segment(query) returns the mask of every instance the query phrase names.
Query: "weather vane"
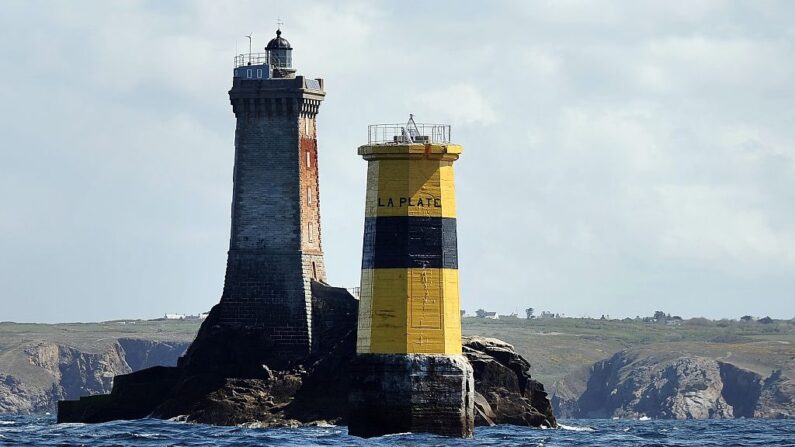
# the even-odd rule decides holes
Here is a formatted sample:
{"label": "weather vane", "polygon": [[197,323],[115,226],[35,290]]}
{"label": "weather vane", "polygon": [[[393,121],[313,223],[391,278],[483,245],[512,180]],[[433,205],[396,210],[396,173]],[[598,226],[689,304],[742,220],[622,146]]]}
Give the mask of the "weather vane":
{"label": "weather vane", "polygon": [[280,28],[284,23],[279,17],[276,22],[277,24],[277,29],[281,29]]}

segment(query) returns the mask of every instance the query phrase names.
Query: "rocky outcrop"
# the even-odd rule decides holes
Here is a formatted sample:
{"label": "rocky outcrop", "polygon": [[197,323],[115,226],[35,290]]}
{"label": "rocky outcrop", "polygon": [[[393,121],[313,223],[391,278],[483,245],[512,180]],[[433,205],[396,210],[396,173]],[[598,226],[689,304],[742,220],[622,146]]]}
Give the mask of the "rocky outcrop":
{"label": "rocky outcrop", "polygon": [[617,353],[609,359],[596,363],[591,369],[584,391],[578,395],[566,395],[566,384],[556,390],[553,402],[559,409],[559,415],[572,418],[633,418],[646,417],[666,419],[691,419],[757,417],[791,417],[795,395],[789,380],[776,371],[767,379],[756,373],[726,362],[704,357],[672,354],[657,356],[625,351]]}
{"label": "rocky outcrop", "polygon": [[[251,358],[247,351],[268,349],[269,343],[245,327],[224,327],[216,323],[211,312],[194,344],[174,368],[156,367],[117,377],[110,395],[82,397],[79,401],[63,401],[59,403],[58,418],[60,422],[99,422],[117,419],[133,419],[149,416],[223,425],[253,424],[262,427],[325,423],[346,424],[352,362],[355,358],[357,301],[344,290],[313,283],[313,327],[322,340],[313,340],[313,345],[322,348],[303,362],[275,368],[262,364],[259,360],[267,357],[267,353],[259,352]],[[515,352],[511,345],[495,339],[471,337],[464,340],[464,353],[474,369],[475,388],[481,424],[498,423],[554,427],[556,423],[543,386],[529,376],[530,364]]]}
{"label": "rocky outcrop", "polygon": [[259,328],[242,325],[221,324],[217,305],[213,308],[190,347],[174,368],[152,368],[118,377],[110,395],[83,397],[78,401],[59,402],[58,419],[63,422],[99,422],[117,419],[133,419],[149,416],[223,425],[249,423],[261,426],[289,426],[323,420],[341,421],[345,414],[348,384],[348,365],[355,354],[355,331],[359,304],[346,290],[312,282],[313,301],[312,305],[315,354],[300,362],[283,360],[271,355],[272,342]]}
{"label": "rocky outcrop", "polygon": [[4,355],[4,361],[0,368],[0,413],[33,413],[54,411],[59,399],[75,399],[81,396],[107,393],[111,391],[114,378],[154,364],[174,364],[187,347],[186,343],[167,343],[145,340],[122,339],[110,341],[97,348],[88,349],[48,342],[32,342]]}
{"label": "rocky outcrop", "polygon": [[[152,368],[119,377],[110,395],[85,397],[78,401],[63,401],[59,408],[59,421],[99,422],[116,419],[132,419],[150,416],[221,425],[253,424],[260,427],[285,426],[326,423],[346,424],[350,363],[355,355],[355,332],[349,332],[329,353],[308,366],[290,370],[273,371],[263,367],[259,378],[231,378],[210,372],[184,375],[178,368]],[[557,426],[549,402],[541,384],[531,379],[528,370],[530,365],[507,344],[498,340],[474,337],[465,340],[464,350],[475,371],[476,406],[480,415],[475,421],[481,425],[502,423],[532,426]]]}
{"label": "rocky outcrop", "polygon": [[463,338],[463,351],[473,368],[475,383],[475,393],[476,425],[511,424],[518,425],[556,427],[556,422],[549,399],[542,383],[531,378],[530,371],[531,365],[517,353],[512,345],[497,339],[473,336]]}

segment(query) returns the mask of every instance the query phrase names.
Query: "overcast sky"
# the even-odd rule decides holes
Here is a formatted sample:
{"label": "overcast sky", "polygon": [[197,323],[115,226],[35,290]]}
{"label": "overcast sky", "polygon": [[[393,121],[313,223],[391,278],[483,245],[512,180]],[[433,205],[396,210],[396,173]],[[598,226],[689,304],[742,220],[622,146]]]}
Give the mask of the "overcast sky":
{"label": "overcast sky", "polygon": [[228,100],[235,51],[248,47],[244,35],[253,31],[256,51],[272,37],[279,17],[299,74],[325,78],[327,94],[318,119],[323,240],[330,283],[348,287],[359,285],[366,165],[355,153],[366,140],[368,123],[403,122],[413,112],[419,121],[451,123],[453,139],[465,148],[456,168],[462,308],[522,313],[527,306],[574,316],[636,316],[660,310],[688,317],[795,316],[795,2],[653,1],[382,2],[44,1],[3,1],[0,28],[0,320],[52,322],[158,317],[167,312],[199,313],[220,300],[228,245],[235,121]]}

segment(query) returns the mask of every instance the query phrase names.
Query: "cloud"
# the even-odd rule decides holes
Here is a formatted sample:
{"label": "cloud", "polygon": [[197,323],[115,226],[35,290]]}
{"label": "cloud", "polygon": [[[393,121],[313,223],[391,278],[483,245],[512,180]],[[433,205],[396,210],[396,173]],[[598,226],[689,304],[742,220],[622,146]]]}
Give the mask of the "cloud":
{"label": "cloud", "polygon": [[673,185],[658,188],[661,221],[658,225],[659,247],[663,256],[671,256],[686,260],[709,263],[717,267],[730,269],[730,273],[742,275],[750,268],[766,267],[772,269],[795,269],[795,232],[790,229],[776,229],[771,226],[764,212],[754,206],[754,200],[746,191],[721,189],[697,185],[689,186]]}
{"label": "cloud", "polygon": [[416,114],[421,117],[428,116],[430,120],[449,122],[464,125],[475,124],[485,126],[497,123],[497,115],[487,98],[474,85],[463,83],[456,83],[439,89],[411,95],[408,100],[410,107],[418,109]]}
{"label": "cloud", "polygon": [[795,65],[790,3],[698,1],[683,3],[605,1],[596,9],[587,1],[511,2],[484,9],[475,3],[303,2],[89,2],[78,5],[32,1],[9,2],[0,18],[0,78],[2,137],[0,148],[0,267],[5,319],[50,321],[159,316],[167,311],[200,312],[218,301],[228,241],[234,123],[227,96],[235,46],[245,46],[244,34],[255,31],[255,49],[265,46],[280,16],[300,74],[325,78],[328,93],[319,115],[320,176],[324,247],[331,282],[354,287],[359,281],[366,164],[356,154],[370,123],[403,121],[412,112],[422,121],[450,123],[465,153],[456,164],[463,308],[510,312],[522,306],[576,315],[637,315],[663,309],[681,315],[734,316],[751,313],[790,317],[795,313],[790,291],[795,287],[795,131],[793,110]]}

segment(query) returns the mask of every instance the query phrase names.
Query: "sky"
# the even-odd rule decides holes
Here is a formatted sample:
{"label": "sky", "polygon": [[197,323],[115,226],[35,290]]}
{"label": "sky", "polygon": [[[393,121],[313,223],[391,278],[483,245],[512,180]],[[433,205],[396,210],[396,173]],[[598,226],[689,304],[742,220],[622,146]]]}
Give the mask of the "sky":
{"label": "sky", "polygon": [[329,283],[349,288],[359,285],[366,165],[355,152],[367,140],[367,124],[404,121],[413,112],[419,122],[451,123],[453,141],[465,147],[456,169],[462,309],[523,313],[526,307],[574,316],[634,317],[660,310],[685,317],[737,318],[745,314],[783,318],[795,317],[795,2],[785,1],[463,1],[340,2],[266,1],[60,1],[6,0],[0,20],[0,321],[61,322],[160,317],[167,312],[195,314],[207,310],[220,299],[228,246],[235,122],[228,99],[234,55],[249,46],[244,36],[252,32],[255,51],[265,46],[281,18],[299,75],[324,78],[327,94],[318,118],[322,229]]}

